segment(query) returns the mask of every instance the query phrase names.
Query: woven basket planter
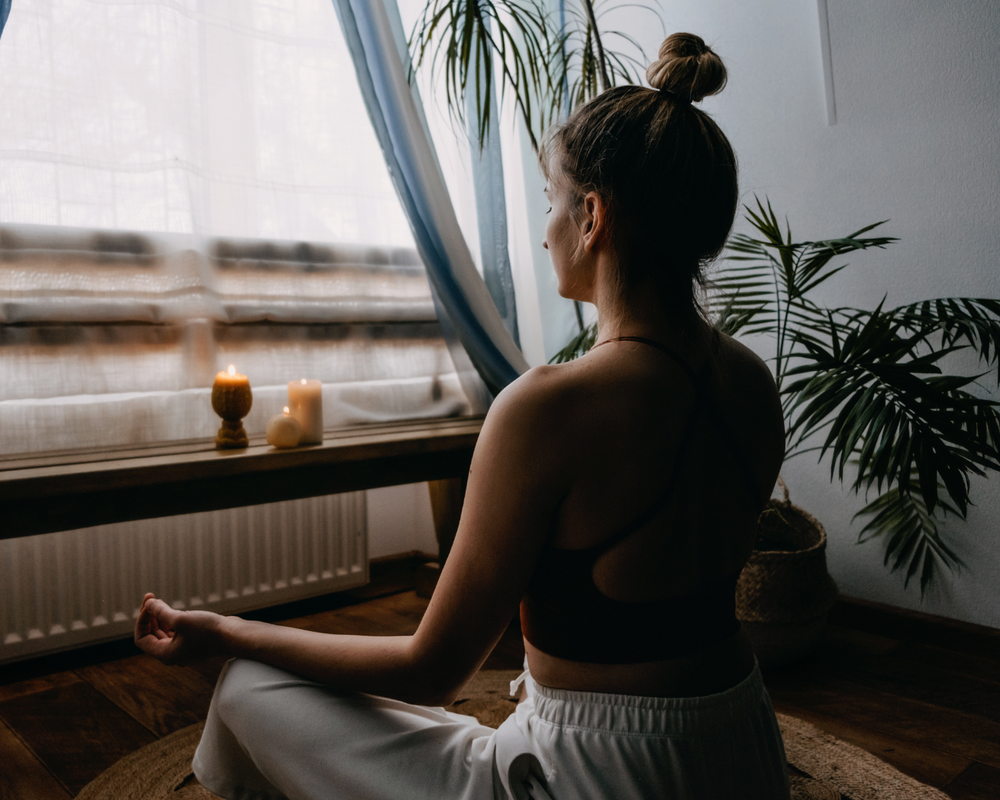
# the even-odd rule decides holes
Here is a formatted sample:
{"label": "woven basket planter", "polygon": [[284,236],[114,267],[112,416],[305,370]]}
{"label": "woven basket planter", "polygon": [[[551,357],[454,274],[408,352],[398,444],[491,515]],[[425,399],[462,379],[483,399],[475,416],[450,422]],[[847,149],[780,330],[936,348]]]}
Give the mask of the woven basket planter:
{"label": "woven basket planter", "polygon": [[826,535],[822,525],[805,511],[790,502],[787,487],[779,480],[784,492],[784,501],[771,500],[759,522],[757,544],[738,581],[736,595],[736,615],[750,636],[758,659],[763,666],[777,666],[798,660],[812,652],[823,640],[828,613],[836,601],[837,589],[827,570],[825,557]]}

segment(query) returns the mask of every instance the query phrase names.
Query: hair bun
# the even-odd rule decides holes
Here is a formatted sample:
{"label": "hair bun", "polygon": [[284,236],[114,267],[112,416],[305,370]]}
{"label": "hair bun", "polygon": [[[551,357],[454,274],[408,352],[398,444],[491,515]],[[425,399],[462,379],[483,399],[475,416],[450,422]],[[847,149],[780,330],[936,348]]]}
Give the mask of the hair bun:
{"label": "hair bun", "polygon": [[666,92],[684,100],[699,102],[705,97],[720,92],[725,86],[727,79],[726,69],[718,55],[708,47],[700,37],[689,33],[675,33],[668,37],[660,47],[658,60],[649,66],[646,73],[647,79],[652,88]]}

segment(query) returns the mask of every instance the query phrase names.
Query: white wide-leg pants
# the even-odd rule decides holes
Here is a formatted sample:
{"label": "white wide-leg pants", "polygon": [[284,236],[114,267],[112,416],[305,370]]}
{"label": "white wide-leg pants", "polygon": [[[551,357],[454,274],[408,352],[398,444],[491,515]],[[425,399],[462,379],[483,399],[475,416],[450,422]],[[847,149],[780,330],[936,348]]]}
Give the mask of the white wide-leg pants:
{"label": "white wide-leg pants", "polygon": [[538,800],[717,800],[744,798],[788,800],[785,756],[774,713],[757,668],[737,686],[719,694],[695,698],[655,698],[555,690],[537,685],[527,676],[528,698],[498,730],[489,729],[470,717],[378,697],[337,691],[278,669],[251,661],[233,660],[223,670],[194,762],[195,774],[206,788],[231,800],[423,800],[527,799]]}

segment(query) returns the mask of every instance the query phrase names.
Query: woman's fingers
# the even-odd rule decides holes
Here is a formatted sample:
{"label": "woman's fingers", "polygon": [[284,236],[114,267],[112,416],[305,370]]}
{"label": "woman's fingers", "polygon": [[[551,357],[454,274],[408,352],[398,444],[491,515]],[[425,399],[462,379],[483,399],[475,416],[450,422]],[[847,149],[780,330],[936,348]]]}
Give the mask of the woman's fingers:
{"label": "woman's fingers", "polygon": [[155,622],[157,627],[162,631],[173,631],[177,621],[183,612],[175,610],[162,600],[152,598],[145,602],[145,609],[151,616]]}
{"label": "woman's fingers", "polygon": [[163,645],[156,645],[163,640],[169,641],[173,638],[175,625],[181,613],[173,609],[163,601],[156,599],[152,593],[147,593],[144,597],[135,628],[135,643],[145,652],[158,656]]}
{"label": "woman's fingers", "polygon": [[141,650],[165,663],[181,663],[196,658],[219,654],[221,650],[219,631],[221,616],[203,611],[178,611],[149,592],[144,597],[135,628],[135,642]]}
{"label": "woman's fingers", "polygon": [[155,627],[155,618],[148,612],[146,607],[149,599],[154,596],[148,592],[143,599],[136,622],[134,633],[134,639],[137,645],[143,637],[153,634]]}

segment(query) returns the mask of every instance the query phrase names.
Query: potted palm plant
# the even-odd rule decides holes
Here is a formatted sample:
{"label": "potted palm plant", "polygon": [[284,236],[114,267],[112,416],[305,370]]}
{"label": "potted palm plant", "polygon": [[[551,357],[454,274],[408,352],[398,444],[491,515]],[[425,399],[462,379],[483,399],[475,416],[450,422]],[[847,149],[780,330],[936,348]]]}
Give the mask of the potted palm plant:
{"label": "potted palm plant", "polygon": [[[917,577],[922,595],[944,567],[955,572],[962,563],[941,534],[938,523],[946,513],[965,519],[970,502],[970,477],[1000,468],[1000,418],[996,402],[970,392],[982,374],[946,374],[941,365],[955,351],[971,349],[980,365],[997,365],[1000,340],[1000,301],[989,298],[942,298],[885,309],[885,299],[874,309],[826,308],[813,301],[812,293],[846,267],[837,258],[853,251],[887,247],[895,238],[867,235],[885,223],[875,223],[839,239],[795,242],[787,222],[783,230],[770,204],[759,201],[745,215],[756,235],[738,234],[730,241],[729,254],[713,281],[715,300],[722,309],[715,324],[729,335],[757,334],[773,337],[776,352],[771,362],[784,409],[787,437],[785,462],[810,452],[829,460],[831,477],[872,498],[856,515],[866,519],[857,540],[883,542],[883,564],[891,571],[902,570],[905,587]],[[781,663],[808,652],[819,640],[834,593],[823,562],[825,535],[821,525],[789,502],[786,488],[784,501],[772,501],[759,525],[757,546],[738,586],[738,609],[763,662]]]}
{"label": "potted palm plant", "polygon": [[943,538],[937,524],[945,513],[965,519],[970,502],[970,477],[1000,468],[1000,416],[997,402],[969,391],[984,374],[947,374],[940,364],[958,350],[971,350],[984,367],[996,366],[1000,384],[1000,300],[985,298],[941,298],[886,309],[884,300],[873,309],[826,308],[812,300],[812,293],[846,267],[836,259],[849,252],[889,246],[894,237],[864,236],[885,223],[871,224],[841,239],[795,242],[787,224],[781,226],[771,206],[758,200],[755,208],[746,208],[746,218],[758,235],[738,234],[730,241],[729,254],[712,282],[720,312],[717,327],[731,335],[766,335],[774,338],[775,355],[771,362],[785,412],[787,439],[785,462],[810,452],[829,460],[830,476],[873,498],[857,515],[868,519],[859,534],[860,541],[884,541],[884,564],[892,571],[903,570],[906,585],[917,576],[923,593],[943,567],[955,571],[962,563]]}

